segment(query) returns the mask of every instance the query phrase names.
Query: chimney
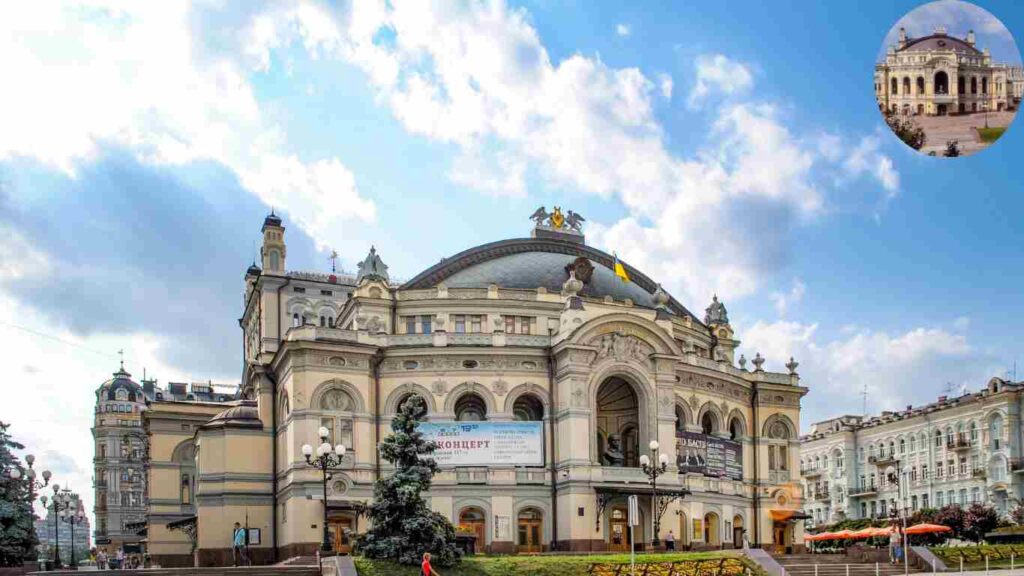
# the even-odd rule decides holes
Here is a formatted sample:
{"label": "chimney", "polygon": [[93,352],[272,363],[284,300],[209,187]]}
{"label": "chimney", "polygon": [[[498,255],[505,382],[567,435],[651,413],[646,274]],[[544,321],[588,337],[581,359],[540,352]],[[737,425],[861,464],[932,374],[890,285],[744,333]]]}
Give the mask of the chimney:
{"label": "chimney", "polygon": [[907,37],[906,32],[904,27],[899,28],[899,41],[898,46],[900,49],[904,48],[907,42]]}

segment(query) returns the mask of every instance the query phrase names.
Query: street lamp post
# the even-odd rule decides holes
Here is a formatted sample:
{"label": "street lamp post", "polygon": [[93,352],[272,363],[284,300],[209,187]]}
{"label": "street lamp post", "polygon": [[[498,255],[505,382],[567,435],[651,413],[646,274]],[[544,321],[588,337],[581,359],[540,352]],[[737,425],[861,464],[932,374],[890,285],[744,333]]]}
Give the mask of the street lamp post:
{"label": "street lamp post", "polygon": [[897,458],[896,463],[895,473],[889,473],[889,481],[896,484],[897,489],[898,507],[894,512],[898,515],[901,520],[902,530],[901,538],[903,555],[904,571],[905,575],[909,575],[909,551],[907,547],[907,536],[906,532],[907,526],[907,511],[904,506],[905,503],[903,495],[901,471],[901,461]]}
{"label": "street lamp post", "polygon": [[[53,506],[54,524],[54,570],[62,567],[61,562],[59,548],[59,521],[66,511],[71,509],[73,498],[70,490],[66,488],[62,491],[57,483],[52,486],[53,492],[53,496],[50,500]],[[45,508],[47,504],[47,497],[43,495],[40,499]],[[72,544],[72,554],[73,552],[73,542]]]}
{"label": "street lamp post", "polygon": [[[658,454],[659,443],[654,439],[648,444],[651,452],[651,458],[645,454],[640,456],[640,462],[642,470],[647,476],[652,489],[651,511],[652,515],[653,525],[652,547],[657,547],[659,541],[660,521],[660,515],[658,511],[659,506],[656,486],[658,477],[667,471],[668,457],[664,452]],[[652,458],[657,459],[658,464],[654,464]]]}
{"label": "street lamp post", "polygon": [[330,469],[340,466],[343,460],[346,450],[345,446],[340,443],[332,447],[330,441],[330,431],[325,427],[319,427],[320,444],[315,448],[315,457],[313,445],[308,444],[302,445],[302,451],[308,465],[320,470],[322,477],[322,484],[324,505],[323,514],[323,541],[320,549],[325,552],[332,550],[332,546],[329,540],[328,527],[328,516],[327,483],[331,476]]}
{"label": "street lamp post", "polygon": [[66,510],[62,515],[61,519],[70,524],[71,528],[71,554],[70,567],[77,570],[77,563],[75,553],[74,526],[77,524],[82,524],[86,519],[85,514],[80,510],[78,510],[76,505],[73,510]]}
{"label": "street lamp post", "polygon": [[[25,480],[29,489],[29,503],[35,502],[35,492],[47,486],[52,475],[49,470],[44,470],[41,475],[43,480],[37,480],[35,471],[33,467],[35,459],[34,455],[30,454],[25,456],[27,467],[25,474]],[[22,473],[19,469],[12,467],[9,471],[9,475],[12,479],[17,480],[21,479]]]}

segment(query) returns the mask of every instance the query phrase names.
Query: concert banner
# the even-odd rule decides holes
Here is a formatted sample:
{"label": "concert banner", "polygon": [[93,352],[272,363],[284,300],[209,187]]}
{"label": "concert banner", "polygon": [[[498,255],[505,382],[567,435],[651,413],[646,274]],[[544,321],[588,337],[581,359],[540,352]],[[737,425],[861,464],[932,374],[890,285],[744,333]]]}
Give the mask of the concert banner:
{"label": "concert banner", "polygon": [[676,460],[681,473],[698,473],[708,476],[729,478],[735,480],[742,480],[742,445],[737,442],[703,434],[681,431],[676,434],[677,439]]}

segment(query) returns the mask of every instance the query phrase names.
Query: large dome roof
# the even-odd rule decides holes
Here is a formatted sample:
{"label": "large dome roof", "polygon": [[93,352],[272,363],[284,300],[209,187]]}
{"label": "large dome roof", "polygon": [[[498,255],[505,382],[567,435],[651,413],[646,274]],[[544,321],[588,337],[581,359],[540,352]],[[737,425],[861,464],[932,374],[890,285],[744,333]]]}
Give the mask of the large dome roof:
{"label": "large dome roof", "polygon": [[[614,274],[614,256],[580,243],[548,238],[526,238],[499,241],[475,247],[443,260],[402,285],[402,289],[421,289],[430,288],[442,283],[448,288],[485,288],[492,284],[503,288],[520,289],[534,289],[541,287],[553,292],[559,292],[568,277],[567,267],[584,257],[593,267],[593,272],[580,292],[581,296],[600,299],[609,296],[618,301],[629,299],[639,306],[655,308],[653,297],[659,286],[644,274],[621,261],[631,281],[624,282]],[[672,297],[667,305],[673,313],[700,320]]]}
{"label": "large dome roof", "polygon": [[255,401],[247,400],[241,400],[231,407],[219,413],[205,424],[202,427],[207,428],[226,427],[233,428],[262,428],[262,423],[259,416],[258,408]]}
{"label": "large dome roof", "polygon": [[908,40],[907,45],[898,52],[953,51],[959,53],[971,55],[981,55],[982,53],[964,40],[943,34],[934,34],[929,36]]}

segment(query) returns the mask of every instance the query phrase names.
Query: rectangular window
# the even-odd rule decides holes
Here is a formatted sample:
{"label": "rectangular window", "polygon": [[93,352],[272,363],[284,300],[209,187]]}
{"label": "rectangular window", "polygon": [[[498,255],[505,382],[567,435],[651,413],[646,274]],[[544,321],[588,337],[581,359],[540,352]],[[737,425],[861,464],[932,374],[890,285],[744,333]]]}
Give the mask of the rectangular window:
{"label": "rectangular window", "polygon": [[334,293],[330,290],[320,290],[320,294],[324,296],[332,296],[333,294]]}
{"label": "rectangular window", "polygon": [[421,318],[421,332],[424,334],[432,334],[432,316],[428,315],[422,315]]}
{"label": "rectangular window", "polygon": [[776,453],[776,446],[772,445],[769,445],[769,452],[768,450],[769,458],[769,469],[773,471],[777,469],[776,466],[776,462],[777,458]]}
{"label": "rectangular window", "polygon": [[334,427],[334,419],[329,417],[321,418],[321,427],[327,428],[328,432],[328,440],[333,446],[336,442]]}
{"label": "rectangular window", "polygon": [[527,334],[527,335],[531,333],[531,317],[520,317],[520,333],[523,334]]}
{"label": "rectangular window", "polygon": [[967,474],[967,462],[966,458],[960,458],[959,462],[959,466],[960,474],[963,475]]}
{"label": "rectangular window", "polygon": [[788,469],[788,446],[779,446],[780,453],[779,460],[780,467],[779,469],[784,471]]}
{"label": "rectangular window", "polygon": [[404,316],[405,332],[407,334],[416,334],[416,316]]}
{"label": "rectangular window", "polygon": [[293,286],[293,291],[297,293],[305,293],[305,291],[306,291],[304,287],[295,286],[294,288]]}
{"label": "rectangular window", "polygon": [[514,334],[516,327],[515,316],[505,316],[504,318],[505,330],[506,334]]}
{"label": "rectangular window", "polygon": [[471,318],[471,325],[470,330],[474,333],[478,333],[482,332],[482,328],[483,318],[481,315],[472,315]]}
{"label": "rectangular window", "polygon": [[453,315],[454,331],[456,333],[466,333],[466,319],[465,315]]}

